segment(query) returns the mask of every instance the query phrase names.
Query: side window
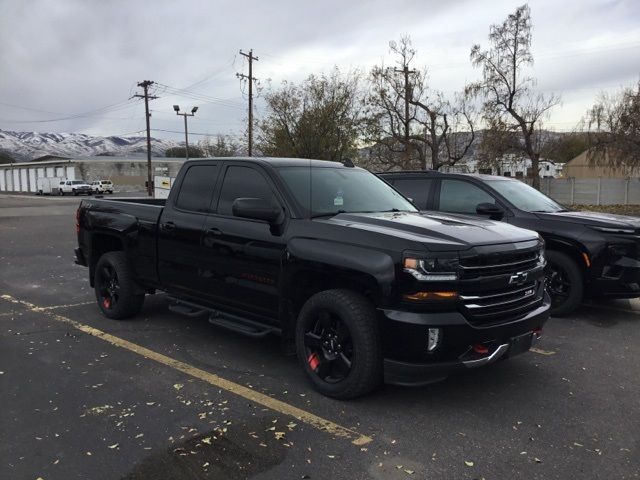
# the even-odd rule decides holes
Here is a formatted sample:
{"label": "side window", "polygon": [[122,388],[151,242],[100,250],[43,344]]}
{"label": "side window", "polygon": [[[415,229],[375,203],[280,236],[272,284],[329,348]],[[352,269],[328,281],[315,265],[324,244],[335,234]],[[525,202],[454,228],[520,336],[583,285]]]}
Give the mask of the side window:
{"label": "side window", "polygon": [[416,206],[420,209],[424,211],[427,207],[428,196],[432,186],[432,179],[396,179],[393,186],[407,197],[411,198]]}
{"label": "side window", "polygon": [[495,203],[495,199],[489,194],[475,185],[469,182],[459,180],[447,179],[442,179],[439,200],[439,210],[444,212],[476,214],[476,206],[480,203]]}
{"label": "side window", "polygon": [[227,169],[222,186],[217,212],[222,215],[232,216],[232,206],[234,201],[238,198],[258,198],[264,200],[265,203],[271,203],[275,202],[275,197],[272,190],[267,181],[259,171],[249,167],[231,166]]}
{"label": "side window", "polygon": [[218,167],[215,165],[194,165],[188,169],[182,182],[176,202],[176,207],[180,209],[185,210],[204,213],[208,212],[217,176],[217,171]]}

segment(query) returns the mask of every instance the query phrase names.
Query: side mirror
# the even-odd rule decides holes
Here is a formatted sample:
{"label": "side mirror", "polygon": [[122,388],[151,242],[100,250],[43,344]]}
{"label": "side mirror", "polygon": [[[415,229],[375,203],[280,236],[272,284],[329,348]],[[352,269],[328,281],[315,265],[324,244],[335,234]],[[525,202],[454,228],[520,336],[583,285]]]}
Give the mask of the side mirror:
{"label": "side mirror", "polygon": [[476,213],[480,215],[487,215],[490,219],[497,220],[501,220],[503,217],[505,212],[503,208],[496,204],[486,202],[488,203],[481,203],[476,206]]}
{"label": "side mirror", "polygon": [[279,223],[282,215],[282,211],[279,207],[268,202],[262,199],[254,198],[237,198],[232,205],[232,212],[234,216],[251,219],[265,221],[271,224]]}

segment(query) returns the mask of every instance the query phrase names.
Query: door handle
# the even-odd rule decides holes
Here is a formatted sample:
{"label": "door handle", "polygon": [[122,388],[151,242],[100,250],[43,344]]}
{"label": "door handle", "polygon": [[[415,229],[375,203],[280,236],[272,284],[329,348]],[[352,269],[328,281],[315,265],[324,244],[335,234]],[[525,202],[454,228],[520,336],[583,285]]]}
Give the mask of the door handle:
{"label": "door handle", "polygon": [[174,222],[172,222],[168,221],[170,222],[165,222],[160,225],[161,230],[165,231],[166,232],[170,232],[174,230],[175,230],[176,226]]}
{"label": "door handle", "polygon": [[207,234],[205,235],[213,235],[218,236],[222,235],[223,232],[218,228],[214,227],[207,229],[205,233]]}

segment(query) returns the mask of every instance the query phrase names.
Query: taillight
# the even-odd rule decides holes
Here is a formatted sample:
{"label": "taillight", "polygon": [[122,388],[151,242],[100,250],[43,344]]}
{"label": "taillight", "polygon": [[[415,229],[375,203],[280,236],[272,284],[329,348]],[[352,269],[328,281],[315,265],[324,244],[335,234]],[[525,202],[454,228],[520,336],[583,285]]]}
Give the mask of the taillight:
{"label": "taillight", "polygon": [[80,231],[80,207],[78,207],[78,208],[75,215],[76,221],[76,233],[78,234]]}

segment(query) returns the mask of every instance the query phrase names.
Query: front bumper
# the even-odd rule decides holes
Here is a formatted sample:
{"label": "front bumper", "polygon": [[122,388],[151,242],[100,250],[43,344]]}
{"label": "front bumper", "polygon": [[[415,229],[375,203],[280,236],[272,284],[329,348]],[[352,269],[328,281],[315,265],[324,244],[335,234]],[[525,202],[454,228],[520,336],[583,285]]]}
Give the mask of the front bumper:
{"label": "front bumper", "polygon": [[[492,364],[501,359],[508,358],[525,352],[540,339],[541,331],[549,316],[550,298],[545,294],[544,301],[540,306],[517,319],[500,324],[483,327],[475,327],[468,323],[460,312],[434,313],[416,313],[392,311],[382,311],[383,348],[385,353],[384,366],[384,380],[389,384],[418,386],[434,382],[455,373]],[[432,353],[427,352],[426,340],[428,328],[441,328],[442,341],[438,348]],[[478,351],[477,346],[481,347],[480,354]]]}
{"label": "front bumper", "polygon": [[602,296],[612,298],[633,298],[640,297],[640,261],[626,257],[613,264],[606,266],[602,273],[603,275],[593,280],[589,286],[590,293],[594,296]]}

